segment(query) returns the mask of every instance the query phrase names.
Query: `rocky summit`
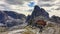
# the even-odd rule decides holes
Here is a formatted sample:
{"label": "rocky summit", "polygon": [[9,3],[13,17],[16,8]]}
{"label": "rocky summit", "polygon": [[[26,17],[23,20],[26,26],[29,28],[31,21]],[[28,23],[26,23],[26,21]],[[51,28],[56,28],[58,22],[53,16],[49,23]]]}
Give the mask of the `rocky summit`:
{"label": "rocky summit", "polygon": [[40,8],[40,7],[36,5],[34,8],[34,9],[31,15],[31,18],[36,18],[34,17],[42,16],[46,18],[49,18],[49,14],[42,8]]}
{"label": "rocky summit", "polygon": [[35,7],[34,5],[34,10],[33,10],[31,15],[28,15],[26,21],[29,20],[27,21],[35,19],[36,21],[36,18],[41,19],[39,18],[44,19],[49,19],[49,15],[47,11],[46,11],[42,8],[40,8],[37,4]]}

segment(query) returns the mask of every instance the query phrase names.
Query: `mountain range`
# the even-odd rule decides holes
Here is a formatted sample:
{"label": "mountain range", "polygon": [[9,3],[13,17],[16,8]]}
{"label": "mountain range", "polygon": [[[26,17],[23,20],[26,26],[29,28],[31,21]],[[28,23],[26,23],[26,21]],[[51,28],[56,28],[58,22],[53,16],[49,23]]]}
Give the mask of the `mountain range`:
{"label": "mountain range", "polygon": [[[13,11],[0,11],[0,23],[3,24],[8,27],[13,27],[14,26],[23,24],[27,22],[28,23],[31,19],[35,19],[37,16],[38,18],[37,19],[41,18],[41,19],[51,19],[49,20],[55,22],[60,22],[59,19],[60,21],[60,17],[52,16],[51,18],[49,17],[49,13],[42,8],[40,8],[37,4],[35,7],[34,5],[34,10],[33,10],[31,15],[25,16],[24,14],[20,14]],[[45,18],[42,18],[43,16]],[[55,18],[56,18],[56,19],[55,20]],[[57,20],[58,20],[59,21],[57,21]],[[41,17],[41,16],[42,16],[42,17]]]}
{"label": "mountain range", "polygon": [[15,12],[11,11],[0,11],[0,23],[2,23],[9,27],[10,27],[21,24],[25,23],[26,17],[24,14],[19,14]]}

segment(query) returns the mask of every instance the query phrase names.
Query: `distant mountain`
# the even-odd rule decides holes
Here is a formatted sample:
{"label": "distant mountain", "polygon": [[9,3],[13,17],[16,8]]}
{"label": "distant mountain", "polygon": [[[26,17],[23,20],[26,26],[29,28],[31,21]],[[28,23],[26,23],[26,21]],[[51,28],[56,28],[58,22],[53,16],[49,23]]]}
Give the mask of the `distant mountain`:
{"label": "distant mountain", "polygon": [[60,17],[53,15],[50,19],[51,21],[56,23],[60,23]]}
{"label": "distant mountain", "polygon": [[4,11],[4,13],[5,13],[9,16],[15,19],[20,19],[24,17],[25,19],[26,17],[26,16],[22,14],[19,14],[15,12],[11,11]]}
{"label": "distant mountain", "polygon": [[40,7],[36,5],[34,8],[34,9],[31,15],[31,18],[36,18],[34,17],[42,16],[46,18],[49,18],[49,14],[42,8],[40,8]]}
{"label": "distant mountain", "polygon": [[4,11],[5,14],[12,17],[12,18],[17,19],[17,13],[12,11]]}
{"label": "distant mountain", "polygon": [[18,25],[25,23],[26,19],[26,16],[23,14],[19,14],[13,11],[0,11],[0,23],[2,23],[6,25],[8,27],[10,27]]}

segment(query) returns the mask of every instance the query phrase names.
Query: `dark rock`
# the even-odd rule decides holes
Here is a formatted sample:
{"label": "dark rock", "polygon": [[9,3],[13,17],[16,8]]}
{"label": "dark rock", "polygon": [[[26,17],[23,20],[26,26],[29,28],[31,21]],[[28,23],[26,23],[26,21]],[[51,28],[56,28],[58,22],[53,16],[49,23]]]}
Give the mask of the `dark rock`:
{"label": "dark rock", "polygon": [[28,15],[26,19],[26,23],[27,22],[31,19],[31,15]]}
{"label": "dark rock", "polygon": [[7,15],[12,17],[13,18],[17,19],[17,15],[16,14],[18,13],[11,11],[4,11],[6,14]]}
{"label": "dark rock", "polygon": [[22,14],[17,14],[17,19],[20,19],[25,18],[26,20],[26,16]]}
{"label": "dark rock", "polygon": [[4,11],[7,15],[15,19],[20,19],[24,17],[25,19],[26,17],[26,16],[22,14],[19,14],[15,12],[11,11]]}
{"label": "dark rock", "polygon": [[51,21],[56,23],[60,23],[60,17],[53,15],[50,19]]}
{"label": "dark rock", "polygon": [[6,25],[8,27],[10,27],[18,25],[25,23],[26,19],[26,16],[23,14],[19,14],[13,11],[0,11],[0,23],[2,23]]}
{"label": "dark rock", "polygon": [[32,19],[39,16],[42,16],[46,18],[49,18],[49,14],[42,8],[40,8],[40,7],[36,5],[34,8],[33,13],[32,11],[31,17]]}
{"label": "dark rock", "polygon": [[4,24],[5,17],[5,13],[1,11],[0,12],[0,23],[3,23]]}
{"label": "dark rock", "polygon": [[1,11],[0,14],[0,19],[1,21],[4,17],[4,13],[3,15]]}
{"label": "dark rock", "polygon": [[[46,20],[50,19],[49,18],[49,15],[44,9],[39,7],[39,6],[36,5],[34,8],[33,12],[32,13],[32,14],[27,16],[26,22],[28,22],[28,24],[33,23],[37,20],[41,19]],[[32,23],[32,21],[33,21],[33,22]]]}

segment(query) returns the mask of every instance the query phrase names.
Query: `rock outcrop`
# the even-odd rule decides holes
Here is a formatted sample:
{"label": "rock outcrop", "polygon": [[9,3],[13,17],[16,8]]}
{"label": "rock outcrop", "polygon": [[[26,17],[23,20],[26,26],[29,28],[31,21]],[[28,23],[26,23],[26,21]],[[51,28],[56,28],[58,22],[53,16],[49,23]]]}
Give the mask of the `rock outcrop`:
{"label": "rock outcrop", "polygon": [[0,23],[3,23],[4,24],[8,27],[16,26],[17,25],[25,23],[26,19],[26,16],[22,14],[19,14],[13,11],[0,11]]}
{"label": "rock outcrop", "polygon": [[60,17],[53,15],[50,19],[50,21],[57,23],[59,23],[60,25]]}
{"label": "rock outcrop", "polygon": [[33,13],[32,11],[31,17],[32,19],[39,16],[42,16],[46,18],[49,18],[49,14],[42,8],[40,8],[40,7],[36,5],[34,8]]}

